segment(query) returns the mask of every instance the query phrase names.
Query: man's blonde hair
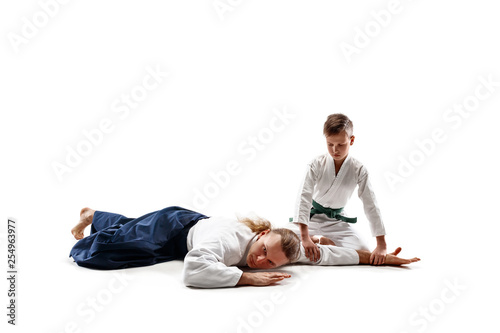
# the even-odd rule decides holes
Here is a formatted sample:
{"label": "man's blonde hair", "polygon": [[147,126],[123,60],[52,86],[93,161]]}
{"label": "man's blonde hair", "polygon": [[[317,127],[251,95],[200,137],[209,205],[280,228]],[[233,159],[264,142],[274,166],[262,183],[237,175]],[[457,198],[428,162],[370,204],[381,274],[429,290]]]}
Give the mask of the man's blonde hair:
{"label": "man's blonde hair", "polygon": [[239,221],[244,224],[248,227],[255,233],[260,233],[266,230],[271,230],[270,232],[274,233],[281,236],[281,247],[289,262],[293,262],[297,260],[300,254],[300,240],[298,236],[291,230],[286,228],[274,228],[273,230],[271,223],[266,219],[258,217],[254,218],[244,217],[242,218],[238,218]]}

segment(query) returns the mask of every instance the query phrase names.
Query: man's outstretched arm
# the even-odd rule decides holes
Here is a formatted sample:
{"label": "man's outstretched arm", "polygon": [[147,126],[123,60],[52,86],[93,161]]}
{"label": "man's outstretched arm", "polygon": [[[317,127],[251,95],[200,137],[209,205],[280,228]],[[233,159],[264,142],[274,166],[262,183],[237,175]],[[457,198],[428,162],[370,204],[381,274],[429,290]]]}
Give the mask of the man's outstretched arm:
{"label": "man's outstretched arm", "polygon": [[[408,264],[420,261],[420,259],[416,257],[415,257],[411,259],[405,259],[397,257],[397,256],[401,251],[401,247],[398,247],[394,252],[387,254],[385,261],[385,265],[394,265],[396,266]],[[371,252],[364,250],[356,250],[359,256],[359,264],[370,264],[370,260]]]}
{"label": "man's outstretched arm", "polygon": [[276,283],[286,278],[290,278],[291,276],[290,274],[278,272],[244,272],[241,277],[237,284],[238,285],[266,286]]}
{"label": "man's outstretched arm", "polygon": [[[324,258],[320,258],[319,265],[338,265],[339,263],[328,258],[335,252],[345,248],[336,247],[334,242],[330,239],[321,235],[312,237],[313,242],[318,244],[325,245],[330,245],[322,249],[326,250],[321,252],[327,257],[325,261]],[[396,256],[401,252],[401,247],[398,247],[395,251],[387,255],[386,259],[384,264],[389,265],[396,265],[398,266],[420,261],[420,259],[416,257],[411,259],[403,259]],[[372,253],[368,251],[364,250],[350,250],[356,252],[359,258],[359,262],[353,263],[355,262],[349,264],[370,264],[370,260]],[[340,257],[345,257],[345,254],[336,254]],[[344,264],[348,264],[350,263],[341,263]]]}

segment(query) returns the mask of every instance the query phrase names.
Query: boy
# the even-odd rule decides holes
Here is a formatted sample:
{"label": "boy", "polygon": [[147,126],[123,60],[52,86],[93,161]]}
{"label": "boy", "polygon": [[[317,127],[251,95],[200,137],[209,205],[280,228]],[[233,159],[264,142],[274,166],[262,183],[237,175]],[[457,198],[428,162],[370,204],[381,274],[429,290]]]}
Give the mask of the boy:
{"label": "boy", "polygon": [[[358,187],[358,196],[362,200],[365,213],[370,224],[371,232],[377,241],[377,246],[370,256],[370,265],[384,265],[387,252],[385,237],[385,230],[370,182],[367,170],[361,163],[349,155],[349,148],[354,144],[353,125],[347,116],[338,113],[329,115],[324,125],[323,132],[326,138],[328,153],[317,157],[310,162],[298,198],[294,216],[290,221],[298,225],[306,257],[313,261],[317,261],[320,256],[319,248],[313,243],[318,241],[317,237],[309,236],[316,234],[323,235],[332,240],[338,246],[352,248],[356,250],[367,250],[367,247],[349,224],[356,222],[356,218],[350,218],[343,215],[343,208],[347,203],[357,185]],[[298,235],[297,228],[293,228]]]}

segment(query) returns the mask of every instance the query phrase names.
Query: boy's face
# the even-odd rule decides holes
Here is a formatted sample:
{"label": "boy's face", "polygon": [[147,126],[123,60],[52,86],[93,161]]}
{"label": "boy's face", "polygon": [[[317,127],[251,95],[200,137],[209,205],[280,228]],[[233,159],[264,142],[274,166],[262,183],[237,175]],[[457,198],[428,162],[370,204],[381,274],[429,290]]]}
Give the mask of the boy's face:
{"label": "boy's face", "polygon": [[348,137],[346,132],[343,131],[337,134],[331,135],[326,137],[328,152],[333,158],[336,162],[340,162],[344,161],[348,154],[350,146],[353,145],[354,140],[354,136]]}

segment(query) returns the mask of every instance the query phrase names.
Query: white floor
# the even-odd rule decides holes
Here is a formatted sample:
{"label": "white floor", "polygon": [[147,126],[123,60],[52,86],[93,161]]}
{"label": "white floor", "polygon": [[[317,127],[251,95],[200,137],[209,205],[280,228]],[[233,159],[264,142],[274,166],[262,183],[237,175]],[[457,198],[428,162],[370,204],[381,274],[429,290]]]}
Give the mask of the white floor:
{"label": "white floor", "polygon": [[[500,59],[498,10],[492,1],[288,1],[68,1],[1,1],[0,28],[4,37],[0,47],[0,220],[0,264],[7,278],[6,225],[9,216],[17,220],[17,327],[7,324],[8,280],[0,279],[0,332],[225,332],[392,332],[396,333],[449,332],[500,332],[497,301],[500,297],[497,271],[499,223],[498,132],[500,101]],[[134,217],[175,204],[210,215],[257,214],[280,226],[293,214],[296,195],[307,161],[326,151],[321,129],[328,113],[345,112],[354,122],[355,143],[349,152],[368,167],[388,234],[388,248],[403,247],[402,256],[419,256],[422,261],[407,268],[375,267],[284,267],[293,277],[277,286],[261,288],[248,287],[213,290],[186,289],[181,280],[182,261],[116,272],[94,271],[77,267],[67,256],[74,243],[70,231],[84,206]],[[359,219],[356,227],[375,245],[355,191],[348,212]]]}
{"label": "white floor", "polygon": [[[343,332],[427,332],[488,330],[497,325],[493,318],[497,311],[490,301],[500,295],[497,283],[498,276],[493,270],[485,253],[461,253],[442,244],[434,245],[430,241],[404,247],[401,255],[422,257],[422,261],[407,267],[379,267],[365,266],[319,267],[296,265],[282,267],[280,271],[288,272],[293,276],[278,285],[266,287],[244,287],[207,290],[185,287],[181,281],[182,261],[169,262],[148,267],[113,271],[97,271],[79,267],[66,257],[72,242],[69,236],[62,240],[57,231],[48,238],[53,243],[35,250],[42,242],[31,244],[32,254],[20,261],[18,288],[18,328],[23,332],[68,332],[151,331],[183,328],[187,332],[270,332],[285,330],[337,330]],[[18,246],[26,248],[28,244],[24,241]]]}

